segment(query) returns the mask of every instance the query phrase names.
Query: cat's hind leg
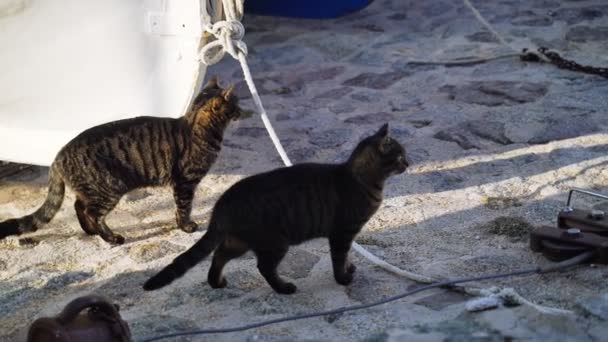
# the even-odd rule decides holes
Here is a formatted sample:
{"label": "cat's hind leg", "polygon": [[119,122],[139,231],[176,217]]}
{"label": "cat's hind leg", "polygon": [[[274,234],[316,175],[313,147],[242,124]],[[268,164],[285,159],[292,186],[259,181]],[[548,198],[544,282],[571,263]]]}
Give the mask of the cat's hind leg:
{"label": "cat's hind leg", "polygon": [[277,268],[283,258],[288,251],[288,247],[284,247],[277,246],[276,249],[270,250],[254,250],[258,261],[258,268],[260,272],[272,288],[277,292],[281,294],[293,294],[297,288],[293,283],[286,282],[277,274]]}
{"label": "cat's hind leg", "polygon": [[174,198],[177,207],[176,214],[176,219],[178,227],[185,232],[191,233],[197,230],[198,226],[190,217],[192,208],[192,203],[196,187],[200,181],[180,181],[173,186]]}
{"label": "cat's hind leg", "polygon": [[94,228],[97,232],[105,241],[116,244],[122,244],[126,241],[124,237],[111,231],[105,222],[105,217],[117,204],[120,198],[110,197],[101,198],[97,197],[94,202],[89,201],[86,206],[84,213],[93,225]]}
{"label": "cat's hind leg", "polygon": [[226,286],[227,282],[225,278],[222,274],[222,271],[225,265],[231,260],[239,257],[246,253],[248,249],[247,245],[240,240],[230,236],[228,236],[214,252],[212,263],[208,275],[208,282],[212,288],[222,288]]}
{"label": "cat's hind leg", "polygon": [[85,213],[85,206],[83,202],[79,199],[77,199],[74,204],[74,206],[80,226],[84,230],[86,234],[90,235],[94,235],[98,233],[97,232]]}

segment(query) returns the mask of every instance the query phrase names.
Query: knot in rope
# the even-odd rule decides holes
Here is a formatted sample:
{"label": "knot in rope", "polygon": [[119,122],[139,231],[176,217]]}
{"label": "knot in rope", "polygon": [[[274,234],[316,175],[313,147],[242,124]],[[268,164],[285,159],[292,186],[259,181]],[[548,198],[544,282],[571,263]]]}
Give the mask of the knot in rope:
{"label": "knot in rope", "polygon": [[520,60],[530,62],[543,62],[550,63],[551,61],[546,54],[547,50],[546,48],[542,47],[541,47],[536,50],[539,52],[535,52],[530,49],[526,48],[522,49],[522,53],[520,55]]}
{"label": "knot in rope", "polygon": [[544,62],[553,64],[559,68],[574,71],[600,76],[608,78],[608,68],[602,67],[597,67],[585,65],[582,65],[574,61],[563,58],[556,52],[550,50],[545,47],[539,47],[536,52],[524,48],[520,57],[521,61],[533,62]]}
{"label": "knot in rope", "polygon": [[208,24],[204,26],[205,31],[213,35],[217,39],[202,47],[199,53],[199,58],[201,62],[207,65],[211,65],[217,63],[222,59],[226,52],[230,54],[233,58],[238,59],[239,52],[246,56],[248,52],[247,47],[242,40],[245,33],[245,27],[237,20],[225,20],[223,21],[219,21],[213,24]]}

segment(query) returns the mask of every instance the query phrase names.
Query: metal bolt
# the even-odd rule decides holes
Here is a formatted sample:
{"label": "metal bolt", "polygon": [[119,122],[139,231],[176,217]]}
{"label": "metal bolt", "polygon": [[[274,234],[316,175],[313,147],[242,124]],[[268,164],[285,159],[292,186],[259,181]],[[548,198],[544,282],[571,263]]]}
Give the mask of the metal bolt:
{"label": "metal bolt", "polygon": [[589,217],[595,220],[600,220],[604,218],[605,216],[605,212],[600,210],[591,210],[590,214],[589,212]]}
{"label": "metal bolt", "polygon": [[566,230],[567,234],[572,235],[577,235],[581,233],[580,229],[576,228],[570,228]]}

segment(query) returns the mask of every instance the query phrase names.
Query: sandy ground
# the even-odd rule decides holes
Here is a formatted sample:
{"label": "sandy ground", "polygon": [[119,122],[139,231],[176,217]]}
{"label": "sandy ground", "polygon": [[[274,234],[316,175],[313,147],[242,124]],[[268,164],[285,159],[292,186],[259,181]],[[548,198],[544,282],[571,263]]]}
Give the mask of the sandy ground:
{"label": "sandy ground", "polygon": [[[373,133],[383,122],[390,122],[392,134],[405,145],[412,165],[408,173],[388,181],[383,206],[356,240],[376,255],[403,269],[438,278],[475,275],[512,270],[549,262],[528,249],[527,231],[540,224],[553,225],[571,186],[608,192],[608,132],[606,122],[608,107],[608,79],[509,58],[455,67],[413,65],[412,60],[464,60],[512,53],[485,31],[460,1],[428,1],[378,0],[363,11],[336,20],[316,21],[248,16],[245,21],[250,65],[270,116],[293,161],[335,162],[344,160],[361,137]],[[357,255],[352,256],[358,267],[354,283],[344,288],[332,280],[327,241],[314,241],[293,248],[281,267],[281,273],[295,282],[300,290],[293,296],[275,295],[258,272],[251,254],[233,262],[226,269],[228,288],[214,291],[205,282],[209,261],[205,261],[177,282],[157,292],[143,293],[140,284],[200,238],[202,232],[187,234],[173,228],[174,206],[169,189],[142,189],[125,197],[109,218],[109,225],[128,239],[124,246],[110,246],[98,237],[86,236],[79,227],[72,206],[74,195],[68,191],[62,210],[48,226],[30,235],[0,241],[0,339],[16,341],[35,318],[55,314],[71,299],[94,292],[116,300],[136,339],[173,330],[226,327],[303,312],[368,302],[412,288],[418,284],[378,269]],[[528,306],[504,307],[477,313],[465,311],[466,296],[445,290],[434,290],[368,310],[270,326],[245,332],[175,340],[263,341],[312,340],[351,341],[458,341],[547,340],[608,341],[608,267],[594,264],[569,272],[485,282],[477,285],[510,287],[534,303],[573,310],[572,316],[545,315]],[[602,1],[509,1],[473,3],[515,49],[542,44],[582,63],[608,67],[608,4]],[[210,209],[218,195],[242,177],[282,165],[257,116],[235,123],[229,128],[220,158],[198,188],[194,216],[204,230]],[[37,168],[0,180],[0,219],[27,214],[42,202],[46,194],[47,168]],[[208,70],[226,82],[236,82],[245,107],[252,108],[236,62],[227,59]],[[575,207],[608,209],[607,203],[578,196]]]}

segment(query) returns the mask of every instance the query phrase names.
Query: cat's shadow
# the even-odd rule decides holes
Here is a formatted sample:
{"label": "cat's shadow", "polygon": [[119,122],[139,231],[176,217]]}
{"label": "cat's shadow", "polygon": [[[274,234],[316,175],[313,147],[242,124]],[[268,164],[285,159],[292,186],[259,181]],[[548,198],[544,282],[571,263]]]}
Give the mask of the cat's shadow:
{"label": "cat's shadow", "polygon": [[[77,226],[70,225],[71,230],[64,232],[53,232],[51,227],[46,228],[43,232],[30,236],[26,236],[19,239],[19,244],[24,246],[31,245],[35,245],[42,241],[52,243],[62,241],[74,237],[81,242],[88,243],[105,243],[113,247],[128,246],[135,243],[156,237],[167,236],[174,230],[179,230],[174,222],[161,220],[159,221],[143,224],[136,224],[125,226],[116,226],[114,229],[115,232],[125,237],[125,243],[121,245],[115,245],[104,241],[97,235],[89,235],[84,232]],[[197,231],[205,231],[206,225],[199,224]],[[102,240],[98,242],[93,242],[93,238]],[[200,221],[195,219],[198,223]]]}
{"label": "cat's shadow", "polygon": [[[125,236],[126,240],[123,245],[127,245],[155,237],[166,235],[168,236],[172,231],[181,231],[177,226],[174,220],[160,220],[154,222],[143,224],[136,224],[120,227],[116,227],[115,231]],[[195,232],[204,232],[207,228],[208,221],[210,214],[208,211],[207,213],[191,216],[194,221],[199,225]],[[129,234],[129,232],[141,232],[142,230],[146,232],[144,234],[133,236],[133,233]]]}

